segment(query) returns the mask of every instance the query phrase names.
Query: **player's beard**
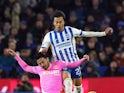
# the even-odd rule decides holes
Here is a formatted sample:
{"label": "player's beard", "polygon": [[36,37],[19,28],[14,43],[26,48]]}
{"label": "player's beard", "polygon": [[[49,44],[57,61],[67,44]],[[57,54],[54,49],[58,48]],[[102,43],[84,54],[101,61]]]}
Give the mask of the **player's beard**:
{"label": "player's beard", "polygon": [[42,67],[45,69],[45,70],[49,68],[50,64],[51,63],[47,62],[49,63]]}

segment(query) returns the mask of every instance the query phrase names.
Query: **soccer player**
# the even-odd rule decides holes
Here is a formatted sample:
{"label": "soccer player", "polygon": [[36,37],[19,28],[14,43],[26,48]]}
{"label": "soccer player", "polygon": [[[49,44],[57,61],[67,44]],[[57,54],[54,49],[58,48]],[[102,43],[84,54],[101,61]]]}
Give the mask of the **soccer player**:
{"label": "soccer player", "polygon": [[[50,61],[49,63],[49,59],[48,56],[40,53],[37,57],[37,62],[38,66],[30,66],[25,63],[20,57],[20,56],[16,54],[17,53],[10,49],[6,50],[8,51],[8,53],[15,57],[15,58],[18,62],[21,67],[27,72],[29,72],[37,74],[40,76],[40,82],[42,90],[42,93],[64,93],[60,91],[63,89],[62,79],[62,75],[61,70],[66,67],[69,68],[74,68],[80,65],[85,61],[89,60],[89,56],[88,55],[84,55],[83,58],[77,61],[73,62],[66,62],[59,60],[56,61],[51,63]],[[64,92],[67,93],[72,93],[72,91],[66,91],[68,92]],[[70,85],[69,83],[68,85]]]}
{"label": "soccer player", "polygon": [[[53,24],[55,28],[54,30],[47,33],[44,38],[40,49],[39,52],[44,53],[46,53],[50,45],[52,49],[52,54],[55,60],[62,60],[68,62],[75,61],[79,60],[76,50],[76,47],[74,38],[77,37],[101,37],[109,35],[111,35],[113,30],[109,27],[104,30],[106,31],[100,32],[88,31],[84,31],[77,29],[73,27],[68,26],[64,26],[65,24],[65,14],[61,11],[57,10],[57,12],[56,10],[53,16]],[[70,68],[72,69],[68,68],[69,69],[65,68],[63,71],[63,82],[66,82],[64,86],[65,86],[65,89],[69,87],[66,83],[72,82],[67,78],[71,78],[70,77],[68,72],[70,72],[72,78],[77,91],[79,92],[77,93],[81,93],[83,92],[82,87],[82,80],[81,76],[82,78],[80,67],[75,67],[77,68]]]}

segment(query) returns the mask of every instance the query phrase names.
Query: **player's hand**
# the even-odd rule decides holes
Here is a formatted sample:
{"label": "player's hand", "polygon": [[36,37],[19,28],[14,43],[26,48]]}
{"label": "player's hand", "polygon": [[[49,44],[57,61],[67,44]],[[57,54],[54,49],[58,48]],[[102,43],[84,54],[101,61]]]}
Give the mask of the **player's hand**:
{"label": "player's hand", "polygon": [[113,29],[110,27],[109,27],[105,29],[105,33],[107,35],[105,36],[110,35],[113,33]]}
{"label": "player's hand", "polygon": [[85,58],[86,61],[89,61],[89,55],[86,54],[82,57]]}
{"label": "player's hand", "polygon": [[10,55],[15,56],[16,56],[16,52],[11,49],[8,49],[7,51]]}

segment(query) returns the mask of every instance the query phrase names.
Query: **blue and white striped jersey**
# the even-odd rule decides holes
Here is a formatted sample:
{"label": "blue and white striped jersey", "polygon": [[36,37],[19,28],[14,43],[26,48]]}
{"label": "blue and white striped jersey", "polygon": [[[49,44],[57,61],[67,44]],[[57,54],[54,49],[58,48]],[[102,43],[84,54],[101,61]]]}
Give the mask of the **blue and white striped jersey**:
{"label": "blue and white striped jersey", "polygon": [[46,34],[42,43],[40,51],[41,50],[44,48],[49,48],[50,45],[52,48],[52,53],[55,60],[62,60],[67,62],[71,62],[74,61],[79,60],[76,50],[75,40],[74,37],[81,36],[82,36],[83,32],[82,30],[79,30],[75,28],[69,26],[65,26],[63,31],[59,32],[58,32],[55,30],[52,31]]}

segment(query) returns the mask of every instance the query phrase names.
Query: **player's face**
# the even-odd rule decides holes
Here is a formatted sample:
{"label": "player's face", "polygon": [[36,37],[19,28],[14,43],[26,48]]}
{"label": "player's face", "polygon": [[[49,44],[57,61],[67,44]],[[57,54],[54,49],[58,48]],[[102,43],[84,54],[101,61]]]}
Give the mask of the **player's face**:
{"label": "player's face", "polygon": [[43,69],[47,69],[49,66],[50,65],[49,58],[42,58],[44,57],[40,58],[37,60],[37,64],[43,68]]}
{"label": "player's face", "polygon": [[28,81],[29,79],[27,75],[24,75],[21,77],[22,81]]}
{"label": "player's face", "polygon": [[54,17],[54,19],[53,24],[56,30],[59,31],[63,31],[65,22],[64,21],[63,17]]}

